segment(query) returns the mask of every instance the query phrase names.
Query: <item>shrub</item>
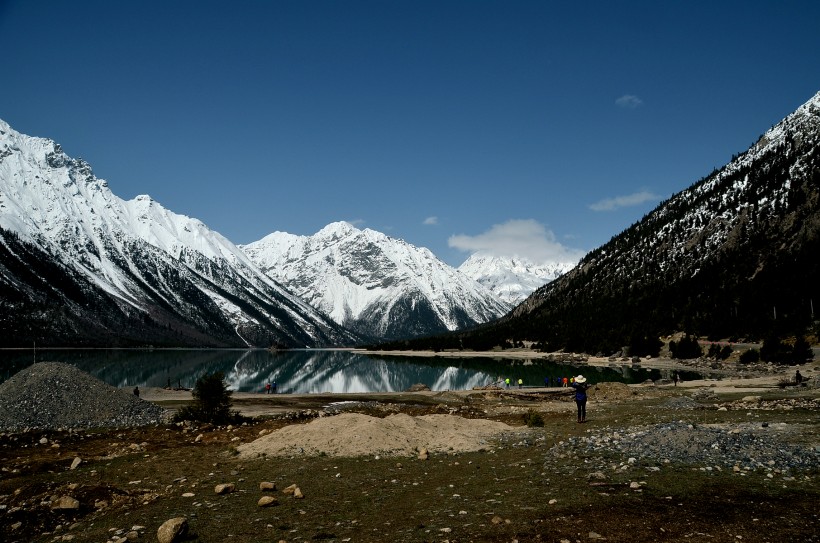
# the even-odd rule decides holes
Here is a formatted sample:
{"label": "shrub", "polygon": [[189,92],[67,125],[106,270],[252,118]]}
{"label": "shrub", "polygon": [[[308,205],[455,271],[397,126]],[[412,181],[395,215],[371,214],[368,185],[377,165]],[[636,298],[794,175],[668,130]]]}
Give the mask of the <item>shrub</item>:
{"label": "shrub", "polygon": [[213,374],[207,374],[199,378],[196,382],[192,392],[194,402],[191,406],[186,406],[179,410],[174,420],[192,420],[217,424],[224,424],[240,422],[244,419],[239,413],[230,409],[232,405],[231,394],[222,372],[217,372]]}
{"label": "shrub", "polygon": [[543,427],[545,424],[544,420],[541,414],[530,409],[524,416],[524,420],[525,424],[529,427]]}
{"label": "shrub", "polygon": [[755,363],[760,360],[760,352],[756,349],[752,348],[745,351],[741,354],[739,358],[739,362],[743,364]]}
{"label": "shrub", "polygon": [[703,354],[702,349],[696,338],[688,335],[686,335],[678,342],[671,341],[669,345],[672,358],[681,359],[699,358]]}

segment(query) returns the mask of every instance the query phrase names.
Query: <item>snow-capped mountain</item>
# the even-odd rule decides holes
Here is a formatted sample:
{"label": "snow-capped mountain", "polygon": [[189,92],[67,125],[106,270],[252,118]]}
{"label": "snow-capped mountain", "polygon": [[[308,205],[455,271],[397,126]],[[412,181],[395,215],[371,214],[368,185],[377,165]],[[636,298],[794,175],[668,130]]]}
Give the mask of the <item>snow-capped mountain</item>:
{"label": "snow-capped mountain", "polygon": [[345,222],[337,222],[327,226],[313,236],[299,236],[281,232],[275,232],[256,242],[239,247],[266,273],[337,322],[361,334],[380,339],[394,339],[450,331],[483,323],[503,315],[510,308],[481,285],[436,258],[428,249],[420,248],[369,229],[360,230]]}
{"label": "snow-capped mountain", "polygon": [[[9,319],[0,323],[0,328],[15,332],[19,343],[83,344],[116,342],[191,345],[313,346],[350,344],[354,337],[262,273],[239,248],[197,220],[173,213],[145,195],[126,202],[113,194],[104,180],[96,178],[87,162],[69,157],[51,140],[22,135],[0,120],[0,292],[1,315],[14,315],[26,323],[27,334]],[[36,277],[35,268],[50,277]]]}
{"label": "snow-capped mountain", "polygon": [[475,253],[459,266],[458,270],[486,287],[505,303],[511,306],[516,306],[537,289],[556,279],[573,268],[578,262],[552,262],[537,264],[520,257],[504,257]]}

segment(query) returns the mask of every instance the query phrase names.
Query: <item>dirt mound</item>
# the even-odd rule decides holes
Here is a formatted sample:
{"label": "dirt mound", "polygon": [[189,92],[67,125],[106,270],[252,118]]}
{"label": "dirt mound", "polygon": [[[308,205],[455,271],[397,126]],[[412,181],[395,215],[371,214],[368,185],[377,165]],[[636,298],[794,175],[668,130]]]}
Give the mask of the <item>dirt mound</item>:
{"label": "dirt mound", "polygon": [[599,400],[619,400],[626,399],[636,394],[635,391],[624,383],[616,382],[603,382],[594,385],[589,389],[588,394],[590,399]]}
{"label": "dirt mound", "polygon": [[134,395],[111,386],[68,364],[53,362],[42,362],[25,368],[0,385],[0,430],[18,431],[28,428],[37,429],[127,427],[154,424],[162,421],[167,416],[163,409]]}
{"label": "dirt mound", "polygon": [[459,452],[480,450],[489,447],[489,440],[506,432],[522,431],[500,422],[477,419],[470,419],[449,415],[429,415],[414,417],[404,414],[397,414],[382,418],[353,413],[347,413],[336,416],[320,418],[304,425],[294,425],[283,428],[249,443],[238,447],[241,457],[248,458],[261,455],[284,456],[304,454],[352,457],[369,455],[400,456],[411,456],[424,447],[431,452]]}

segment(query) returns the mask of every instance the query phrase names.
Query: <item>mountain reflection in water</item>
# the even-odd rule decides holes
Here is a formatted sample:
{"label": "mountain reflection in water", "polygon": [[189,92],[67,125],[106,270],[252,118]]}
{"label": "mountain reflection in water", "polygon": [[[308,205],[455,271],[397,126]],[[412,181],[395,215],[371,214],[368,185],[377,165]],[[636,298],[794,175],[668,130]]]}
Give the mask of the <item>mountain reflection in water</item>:
{"label": "mountain reflection in water", "polygon": [[[526,386],[543,386],[546,378],[569,377],[583,372],[591,382],[615,381],[635,383],[667,376],[657,370],[635,369],[628,367],[589,367],[536,362],[530,365],[499,358],[426,358],[374,356],[340,350],[303,350],[276,352],[261,350],[37,350],[36,361],[55,361],[71,364],[107,383],[117,387],[177,387],[192,388],[199,377],[220,371],[224,374],[231,390],[243,392],[264,392],[266,383],[276,384],[278,393],[311,393],[380,392],[403,391],[418,383],[425,384],[433,390],[465,390],[509,377],[514,384],[521,378]],[[17,372],[33,363],[33,351],[5,351],[0,351],[0,381],[4,381]],[[684,379],[698,377],[683,374]]]}

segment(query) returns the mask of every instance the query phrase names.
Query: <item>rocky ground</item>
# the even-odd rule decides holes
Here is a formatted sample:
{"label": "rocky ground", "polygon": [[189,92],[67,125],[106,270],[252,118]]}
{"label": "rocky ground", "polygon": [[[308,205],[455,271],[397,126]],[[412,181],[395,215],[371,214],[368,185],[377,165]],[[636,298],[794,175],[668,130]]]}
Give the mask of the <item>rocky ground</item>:
{"label": "rocky ground", "polygon": [[[809,385],[792,387],[793,368],[716,368],[715,379],[680,384],[652,383],[629,386],[619,383],[597,383],[590,391],[588,424],[576,424],[571,397],[562,389],[442,391],[387,394],[306,395],[234,394],[234,407],[254,419],[235,427],[167,423],[167,414],[190,400],[189,391],[144,390],[138,400],[129,390],[117,391],[81,373],[39,363],[34,375],[23,374],[0,385],[0,540],[7,541],[240,541],[647,541],[819,541],[818,510],[820,462],[818,365],[801,366]],[[537,413],[544,426],[526,426]],[[173,536],[172,518],[185,534]]]}

